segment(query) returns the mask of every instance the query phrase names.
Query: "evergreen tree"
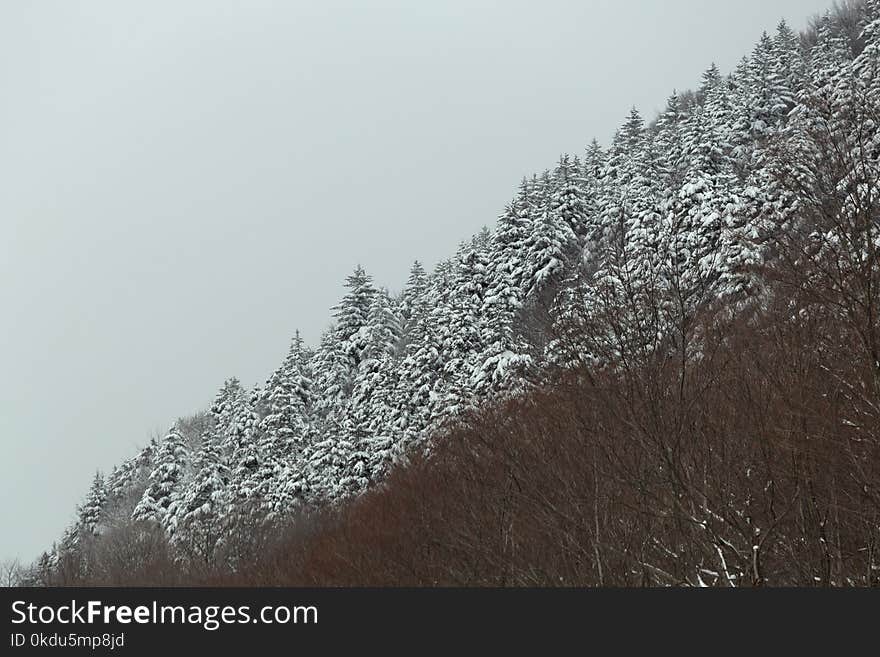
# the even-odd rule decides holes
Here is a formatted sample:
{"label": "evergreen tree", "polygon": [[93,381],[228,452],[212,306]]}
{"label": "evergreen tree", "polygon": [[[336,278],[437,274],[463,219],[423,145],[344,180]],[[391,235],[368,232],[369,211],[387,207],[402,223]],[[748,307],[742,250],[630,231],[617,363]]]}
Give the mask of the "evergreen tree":
{"label": "evergreen tree", "polygon": [[223,539],[225,518],[229,510],[230,475],[221,446],[211,434],[204,436],[201,446],[193,459],[193,477],[181,494],[179,501],[175,506],[173,519],[174,535],[178,542],[189,546],[194,559],[208,563],[212,562],[217,548]]}
{"label": "evergreen tree", "polygon": [[442,327],[440,335],[440,353],[442,361],[442,375],[433,392],[432,405],[434,417],[439,419],[455,416],[474,398],[473,381],[477,374],[479,364],[478,360],[483,348],[483,318],[481,313],[489,285],[487,244],[485,239],[462,245],[459,251],[455,276],[449,306],[445,307],[438,323]]}
{"label": "evergreen tree", "polygon": [[153,521],[165,526],[174,516],[176,510],[173,504],[177,490],[186,473],[188,455],[184,441],[176,426],[172,426],[165,438],[159,444],[155,458],[155,468],[149,475],[148,486],[132,514],[132,518],[137,521]]}
{"label": "evergreen tree", "polygon": [[341,413],[351,392],[354,377],[369,343],[367,328],[369,311],[377,291],[373,285],[371,277],[359,265],[346,281],[347,292],[339,304],[334,307],[335,326],[323,337],[315,362],[317,388],[321,394],[317,402],[317,408],[323,417]]}
{"label": "evergreen tree", "polygon": [[280,367],[273,373],[262,390],[260,398],[265,413],[260,423],[260,430],[275,454],[286,456],[301,449],[313,402],[313,386],[310,375],[308,358],[303,341],[298,330],[291,343],[288,353]]}
{"label": "evergreen tree", "polygon": [[95,535],[99,534],[99,525],[102,518],[102,514],[107,498],[107,492],[103,476],[98,472],[95,476],[89,490],[83,503],[79,508],[78,521],[78,530],[87,535]]}
{"label": "evergreen tree", "polygon": [[368,315],[377,291],[373,284],[372,279],[359,265],[346,281],[347,293],[335,308],[334,316],[336,320],[335,336],[343,351],[350,360],[352,370],[354,370],[364,357],[364,352],[368,345],[369,340],[365,330],[368,323]]}
{"label": "evergreen tree", "polygon": [[422,320],[428,313],[430,309],[428,299],[429,279],[421,263],[417,259],[412,265],[407,283],[401,296],[400,305],[400,315],[401,329],[404,339],[403,349],[409,342],[418,341],[417,328]]}
{"label": "evergreen tree", "polygon": [[260,467],[269,456],[265,451],[266,443],[262,441],[258,429],[258,418],[255,408],[256,403],[260,396],[260,391],[238,395],[231,404],[232,423],[228,432],[221,442],[225,453],[229,455],[232,478],[231,494],[232,506],[237,512],[246,514],[252,512],[254,507],[263,504],[259,496],[263,488],[263,477],[267,472]]}

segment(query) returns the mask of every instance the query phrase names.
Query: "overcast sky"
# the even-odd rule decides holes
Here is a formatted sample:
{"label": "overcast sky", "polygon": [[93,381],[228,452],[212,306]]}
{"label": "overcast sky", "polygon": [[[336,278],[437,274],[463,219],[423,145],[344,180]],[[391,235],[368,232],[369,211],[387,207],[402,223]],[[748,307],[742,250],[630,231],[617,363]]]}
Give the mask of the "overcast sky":
{"label": "overcast sky", "polygon": [[181,416],[206,407],[225,378],[234,374],[248,384],[260,383],[280,362],[296,327],[315,345],[350,270],[359,262],[382,284],[399,291],[413,258],[432,265],[485,223],[492,225],[522,176],[551,166],[562,152],[581,153],[593,135],[606,144],[633,104],[648,117],[661,109],[672,89],[694,87],[713,60],[727,73],[782,16],[799,29],[827,0],[590,0],[554,1],[405,0],[378,2],[159,1],[9,0],[0,3],[0,472],[0,557],[33,558],[59,536],[97,469],[108,470]]}

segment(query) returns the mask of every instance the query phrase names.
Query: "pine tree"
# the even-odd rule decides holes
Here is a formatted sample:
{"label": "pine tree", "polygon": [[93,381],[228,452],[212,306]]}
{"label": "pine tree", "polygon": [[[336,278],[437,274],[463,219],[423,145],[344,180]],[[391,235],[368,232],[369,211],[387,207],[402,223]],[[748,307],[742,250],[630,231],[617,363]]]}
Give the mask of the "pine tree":
{"label": "pine tree", "polygon": [[865,47],[853,63],[852,68],[859,85],[859,104],[865,113],[863,125],[866,133],[863,137],[866,150],[874,161],[880,160],[880,119],[877,115],[877,109],[880,105],[880,0],[866,0],[863,6],[862,27],[860,38]]}
{"label": "pine tree", "polygon": [[487,398],[510,387],[515,379],[531,366],[532,361],[527,346],[517,333],[515,327],[517,315],[523,304],[523,259],[525,244],[531,221],[523,199],[527,193],[527,182],[523,181],[518,199],[509,204],[500,217],[492,245],[487,254],[486,287],[480,310],[481,321],[479,343],[483,347],[478,357],[473,379],[474,394],[479,398]]}
{"label": "pine tree", "polygon": [[244,392],[232,401],[230,410],[232,422],[228,432],[220,442],[229,458],[230,468],[232,473],[231,506],[240,514],[248,514],[261,505],[260,493],[263,489],[263,476],[267,472],[260,467],[268,457],[264,450],[266,446],[258,431],[258,418],[255,408],[256,403],[260,396],[259,390],[251,393]]}
{"label": "pine tree", "polygon": [[225,441],[234,430],[237,421],[236,416],[238,411],[240,399],[246,394],[240,382],[235,376],[226,380],[216,396],[211,408],[211,414],[216,432]]}
{"label": "pine tree", "polygon": [[401,338],[401,323],[400,319],[393,310],[392,303],[387,290],[379,289],[374,296],[368,314],[366,324],[366,343],[362,352],[363,360],[375,359],[385,356],[392,357],[396,355]]}
{"label": "pine tree", "polygon": [[584,191],[578,176],[580,165],[574,160],[565,154],[560,160],[554,173],[555,181],[555,188],[551,197],[551,210],[560,221],[567,225],[570,230],[576,236],[578,247],[586,241],[589,225],[589,220]]}
{"label": "pine tree", "polygon": [[350,360],[353,371],[363,358],[368,344],[368,337],[365,331],[367,325],[370,308],[377,291],[373,284],[372,279],[359,265],[346,281],[347,293],[335,308],[334,316],[336,320],[335,334],[338,342]]}
{"label": "pine tree", "polygon": [[442,365],[442,376],[433,390],[432,407],[432,416],[438,419],[454,417],[472,402],[474,395],[473,382],[478,372],[479,357],[483,350],[483,319],[482,312],[489,283],[487,243],[484,239],[461,245],[457,259],[457,265],[449,305],[443,309],[439,323],[442,328],[439,336]]}
{"label": "pine tree", "polygon": [[313,386],[310,375],[308,359],[302,338],[297,330],[291,344],[288,353],[280,367],[273,373],[262,390],[260,397],[265,413],[260,423],[260,429],[276,455],[287,456],[301,449],[309,419],[313,400]]}
{"label": "pine tree", "polygon": [[352,452],[349,456],[343,477],[355,482],[356,489],[362,489],[382,478],[392,457],[393,436],[392,423],[395,406],[396,372],[395,357],[400,338],[399,320],[393,311],[387,291],[379,290],[374,297],[367,319],[368,344],[356,375],[343,429],[351,444]]}
{"label": "pine tree", "polygon": [[230,475],[221,446],[214,436],[208,434],[203,437],[202,443],[193,460],[193,477],[182,492],[179,501],[174,508],[174,517],[171,523],[174,528],[173,534],[179,543],[185,544],[190,548],[192,558],[207,563],[212,563],[216,550],[223,538],[225,517],[229,511],[230,495]]}
{"label": "pine tree", "polygon": [[779,58],[790,54],[779,50],[767,33],[765,32],[754,50],[749,64],[748,93],[747,99],[750,115],[752,135],[759,141],[769,139],[781,128],[790,109],[794,103],[794,96],[782,74],[783,63]]}
{"label": "pine tree", "polygon": [[120,506],[128,500],[131,493],[146,485],[147,480],[155,465],[155,456],[159,444],[153,439],[133,457],[125,461],[120,466],[115,467],[105,482],[106,486],[108,503],[115,506]]}
{"label": "pine tree", "polygon": [[155,468],[149,475],[148,486],[138,504],[133,511],[132,518],[137,521],[153,521],[165,526],[167,522],[173,518],[176,510],[173,504],[175,494],[186,473],[188,455],[184,441],[176,426],[172,426],[165,438],[159,444],[155,458]]}
{"label": "pine tree", "polygon": [[317,373],[316,386],[320,393],[316,408],[323,417],[342,414],[358,367],[364,357],[369,341],[367,326],[370,307],[377,292],[370,277],[359,265],[346,281],[348,291],[339,304],[334,307],[335,326],[322,339],[321,345],[316,355],[315,369]]}
{"label": "pine tree", "polygon": [[785,105],[786,115],[796,106],[798,90],[804,86],[807,67],[801,51],[799,36],[788,25],[784,19],[778,24],[776,33],[772,39],[774,75],[780,80],[781,97]]}
{"label": "pine tree", "polygon": [[540,213],[531,225],[531,230],[523,245],[523,271],[524,299],[539,299],[546,290],[564,278],[567,265],[576,259],[579,252],[578,237],[568,224],[558,213],[559,206],[555,207],[550,199],[554,193],[548,177],[542,184],[539,196],[543,197]]}
{"label": "pine tree", "polygon": [[683,108],[678,93],[673,93],[667,100],[667,104],[665,109],[658,118],[655,128],[655,134],[651,142],[656,144],[650,155],[656,159],[659,173],[662,177],[663,185],[668,188],[675,188],[681,185],[686,165],[686,158],[685,154],[688,114]]}
{"label": "pine tree", "polygon": [[408,446],[421,440],[432,419],[435,391],[442,375],[443,359],[440,346],[441,336],[451,297],[453,268],[450,261],[440,261],[430,277],[430,285],[425,294],[429,311],[415,327],[416,338],[408,344],[406,352],[396,371],[395,407],[393,411],[392,434],[400,436],[399,451],[406,451]]}
{"label": "pine tree", "polygon": [[320,437],[309,444],[306,455],[306,472],[307,480],[304,485],[309,494],[309,503],[317,505],[339,501],[363,490],[363,482],[359,476],[355,448],[341,422],[332,417],[322,424]]}
{"label": "pine tree", "polygon": [[361,490],[382,479],[393,457],[392,449],[394,444],[390,419],[393,413],[392,398],[395,387],[393,362],[386,354],[363,362],[355,385],[344,428],[351,447],[351,453],[346,456],[343,478],[355,482],[356,489]]}
{"label": "pine tree", "polygon": [[[657,307],[656,298],[662,287],[658,272],[660,252],[660,229],[661,162],[656,148],[650,145],[651,139],[638,112],[634,109],[617,134],[609,152],[608,163],[602,177],[601,222],[603,233],[598,256],[590,280],[591,293],[583,299],[585,316],[614,316],[621,324],[618,333],[634,336],[628,348],[644,357],[656,345],[659,328],[657,313],[645,311]],[[617,355],[621,356],[619,349],[623,345],[617,345]],[[600,357],[592,354],[587,358]]]}
{"label": "pine tree", "polygon": [[417,331],[421,321],[429,311],[428,297],[429,279],[421,263],[416,259],[411,268],[408,280],[400,299],[400,327],[404,341],[401,346],[404,350],[407,344],[419,339]]}
{"label": "pine tree", "polygon": [[78,518],[78,531],[87,535],[97,535],[100,533],[99,528],[107,498],[107,492],[103,476],[97,471],[86,497],[79,509]]}
{"label": "pine tree", "polygon": [[525,245],[533,226],[535,212],[533,207],[531,186],[528,180],[523,179],[516,197],[506,208],[499,218],[495,236],[495,241],[497,252],[491,264],[491,274],[493,278],[491,296],[503,294],[517,306],[521,304],[526,285],[525,278]]}

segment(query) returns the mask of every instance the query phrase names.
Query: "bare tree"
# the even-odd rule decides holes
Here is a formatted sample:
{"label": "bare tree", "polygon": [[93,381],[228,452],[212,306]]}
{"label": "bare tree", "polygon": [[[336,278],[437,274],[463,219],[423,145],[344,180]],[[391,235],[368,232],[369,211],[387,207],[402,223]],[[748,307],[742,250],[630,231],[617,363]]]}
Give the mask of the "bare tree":
{"label": "bare tree", "polygon": [[0,586],[9,588],[21,585],[24,578],[24,570],[18,558],[7,559],[0,563]]}

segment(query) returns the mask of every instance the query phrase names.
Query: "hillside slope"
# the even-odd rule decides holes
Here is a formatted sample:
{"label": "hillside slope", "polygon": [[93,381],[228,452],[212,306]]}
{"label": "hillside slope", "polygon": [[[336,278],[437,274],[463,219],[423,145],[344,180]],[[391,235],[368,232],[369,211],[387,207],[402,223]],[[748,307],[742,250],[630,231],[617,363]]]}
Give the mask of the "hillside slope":
{"label": "hillside slope", "polygon": [[429,274],[416,262],[400,296],[378,287],[359,266],[347,280],[348,293],[334,309],[334,324],[314,350],[295,337],[284,361],[260,389],[247,390],[234,378],[225,382],[209,412],[175,422],[166,435],[94,483],[72,526],[34,569],[33,581],[45,583],[183,583],[187,582],[493,584],[875,584],[879,575],[880,421],[880,0],[868,0],[827,14],[802,36],[780,23],[729,76],[710,66],[695,91],[672,95],[660,116],[648,125],[634,108],[607,149],[593,142],[582,156],[563,156],[554,168],[523,181],[492,232],[483,230]]}

